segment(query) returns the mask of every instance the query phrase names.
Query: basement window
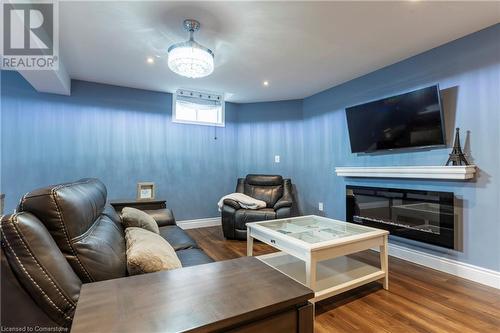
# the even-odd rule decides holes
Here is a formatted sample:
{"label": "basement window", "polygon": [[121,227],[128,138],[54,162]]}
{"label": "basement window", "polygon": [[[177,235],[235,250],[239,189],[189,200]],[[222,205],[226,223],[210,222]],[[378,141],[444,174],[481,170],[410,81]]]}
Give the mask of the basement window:
{"label": "basement window", "polygon": [[173,100],[173,104],[172,121],[178,123],[205,125],[225,127],[225,111],[223,94],[211,93],[190,90],[178,89],[174,95]]}

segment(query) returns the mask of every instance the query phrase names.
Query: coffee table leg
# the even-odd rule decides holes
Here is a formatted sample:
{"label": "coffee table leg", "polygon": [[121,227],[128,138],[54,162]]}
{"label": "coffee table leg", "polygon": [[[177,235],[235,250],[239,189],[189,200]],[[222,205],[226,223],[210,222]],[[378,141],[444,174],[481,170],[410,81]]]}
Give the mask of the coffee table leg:
{"label": "coffee table leg", "polygon": [[310,259],[306,261],[306,284],[309,288],[314,290],[316,286],[316,274],[317,268],[316,261],[314,258],[310,258]]}
{"label": "coffee table leg", "polygon": [[250,236],[250,230],[247,230],[247,256],[253,256],[253,237]]}
{"label": "coffee table leg", "polygon": [[388,256],[388,239],[387,234],[385,237],[384,235],[383,245],[380,246],[380,256],[381,268],[385,273],[385,275],[383,283],[383,288],[386,290],[390,289],[389,288],[389,281]]}

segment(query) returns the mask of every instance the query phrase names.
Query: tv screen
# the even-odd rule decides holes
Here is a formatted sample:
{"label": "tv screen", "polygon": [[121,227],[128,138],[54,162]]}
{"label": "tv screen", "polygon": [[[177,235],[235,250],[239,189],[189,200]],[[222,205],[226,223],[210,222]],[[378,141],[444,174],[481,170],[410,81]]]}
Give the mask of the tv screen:
{"label": "tv screen", "polygon": [[436,85],[407,93],[346,108],[346,114],[352,153],[372,152],[384,150],[436,146],[445,145],[444,127],[438,86]]}

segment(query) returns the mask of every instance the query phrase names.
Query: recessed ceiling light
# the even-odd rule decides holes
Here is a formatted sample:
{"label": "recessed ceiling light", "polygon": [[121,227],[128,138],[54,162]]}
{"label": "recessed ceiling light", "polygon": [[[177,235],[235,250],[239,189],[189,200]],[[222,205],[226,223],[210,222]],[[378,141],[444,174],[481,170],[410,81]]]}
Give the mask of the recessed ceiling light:
{"label": "recessed ceiling light", "polygon": [[147,60],[148,65],[149,64],[153,64],[154,62],[154,58],[152,57],[148,57]]}
{"label": "recessed ceiling light", "polygon": [[269,81],[265,80],[267,81],[263,81],[263,85],[266,86],[270,85],[269,84]]}

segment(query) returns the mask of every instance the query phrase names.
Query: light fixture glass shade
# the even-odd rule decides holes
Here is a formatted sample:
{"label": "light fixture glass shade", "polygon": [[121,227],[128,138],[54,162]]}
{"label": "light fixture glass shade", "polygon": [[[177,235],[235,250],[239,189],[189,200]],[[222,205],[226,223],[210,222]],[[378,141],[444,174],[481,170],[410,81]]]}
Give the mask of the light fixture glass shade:
{"label": "light fixture glass shade", "polygon": [[191,78],[201,78],[210,75],[214,69],[214,55],[211,50],[206,48],[191,39],[190,41],[177,44],[171,46],[168,51],[168,65],[171,70],[179,75]]}

